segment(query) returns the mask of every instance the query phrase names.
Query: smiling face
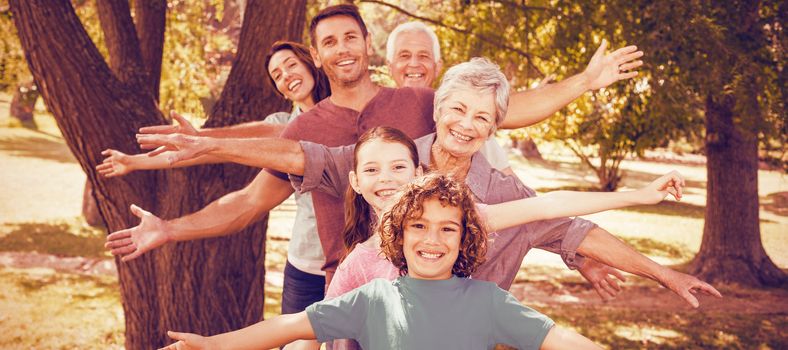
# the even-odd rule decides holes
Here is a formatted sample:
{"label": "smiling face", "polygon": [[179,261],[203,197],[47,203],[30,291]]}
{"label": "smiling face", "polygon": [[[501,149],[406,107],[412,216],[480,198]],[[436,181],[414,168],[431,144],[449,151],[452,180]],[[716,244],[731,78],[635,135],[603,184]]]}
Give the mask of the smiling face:
{"label": "smiling face", "polygon": [[300,61],[292,50],[284,49],[276,52],[272,55],[269,63],[268,70],[270,76],[274,82],[278,91],[288,99],[299,105],[313,105],[312,96],[312,91],[315,85],[315,81],[308,68],[304,63]]}
{"label": "smiling face", "polygon": [[420,30],[402,32],[397,36],[393,46],[394,50],[392,61],[388,62],[390,73],[398,87],[431,87],[440,69],[440,62],[436,62],[432,42],[428,34]]}
{"label": "smiling face", "polygon": [[379,139],[374,139],[363,144],[356,150],[357,164],[356,170],[349,173],[350,184],[356,192],[361,194],[378,215],[399,188],[421,174],[421,168],[416,166],[407,147],[401,143],[389,142]]}
{"label": "smiling face", "polygon": [[436,198],[425,199],[422,205],[422,213],[419,218],[406,220],[403,234],[403,251],[408,269],[408,275],[417,279],[440,280],[451,278],[452,269],[458,257],[460,244],[463,232],[462,219],[463,214],[459,207],[451,206],[445,206]]}
{"label": "smiling face", "polygon": [[317,68],[322,68],[328,77],[332,87],[352,87],[359,83],[368,73],[368,56],[371,52],[371,47],[368,40],[363,35],[361,29],[356,21],[349,16],[339,15],[320,20],[315,29],[316,48],[310,49]]}
{"label": "smiling face", "polygon": [[438,112],[436,116],[436,129],[437,137],[436,142],[443,150],[456,157],[469,157],[481,148],[489,136],[495,121],[496,111],[493,92],[489,90],[480,90],[470,87],[460,86],[450,93],[445,100],[440,103]]}

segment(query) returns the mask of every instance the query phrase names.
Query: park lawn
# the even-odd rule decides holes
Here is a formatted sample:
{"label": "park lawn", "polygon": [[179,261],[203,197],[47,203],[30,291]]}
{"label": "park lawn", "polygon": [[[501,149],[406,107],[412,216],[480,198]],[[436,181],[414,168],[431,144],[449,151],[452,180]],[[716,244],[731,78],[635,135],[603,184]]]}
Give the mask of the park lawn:
{"label": "park lawn", "polygon": [[549,315],[560,325],[571,328],[600,344],[612,349],[788,349],[788,315],[767,315],[724,312],[700,312],[690,311],[676,312],[650,311],[610,308],[564,307],[543,307],[539,310]]}
{"label": "park lawn", "polygon": [[121,305],[117,278],[113,276],[90,276],[58,272],[49,268],[34,268],[18,269],[1,267],[0,272],[0,288],[3,292],[0,296],[0,327],[3,331],[0,337],[0,349],[123,349],[124,316]]}
{"label": "park lawn", "polygon": [[[0,258],[0,301],[0,349],[24,349],[121,348],[123,343],[123,317],[116,276],[83,273],[36,266],[10,267],[4,260],[10,252],[36,252],[55,259],[76,256],[111,262],[101,247],[105,233],[100,230],[85,228],[78,216],[84,175],[57,134],[50,119],[38,117],[42,132],[0,127],[0,180],[7,188],[0,196]],[[749,291],[731,287],[720,288],[728,298],[721,302],[704,300],[700,311],[689,310],[663,289],[650,281],[630,277],[622,296],[613,303],[601,303],[576,273],[566,270],[554,255],[534,251],[527,258],[513,291],[522,300],[551,316],[560,324],[574,328],[609,348],[787,348],[786,306],[770,310],[769,305],[785,305],[786,290]],[[587,216],[662,264],[681,264],[689,260],[699,247],[703,223],[703,206],[705,202],[705,167],[628,161],[624,165],[627,175],[623,184],[625,188],[639,187],[671,168],[677,168],[688,178],[690,187],[684,201],[601,213]],[[542,192],[565,188],[587,187],[594,179],[573,160],[560,158],[537,163],[511,156],[513,167],[525,182]],[[281,295],[281,281],[292,211],[292,207],[272,212],[268,236],[265,317],[278,314]],[[778,266],[788,267],[787,217],[761,210],[762,238],[767,251]],[[759,190],[765,202],[776,192],[786,191],[784,174],[762,171],[759,175]]]}

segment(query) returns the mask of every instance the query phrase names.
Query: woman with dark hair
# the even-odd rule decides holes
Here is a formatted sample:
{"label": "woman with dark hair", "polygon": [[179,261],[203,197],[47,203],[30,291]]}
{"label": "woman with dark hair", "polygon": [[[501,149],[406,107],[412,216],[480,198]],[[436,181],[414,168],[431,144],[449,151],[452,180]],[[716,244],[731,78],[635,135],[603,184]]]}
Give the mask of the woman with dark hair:
{"label": "woman with dark hair", "polygon": [[[279,41],[273,44],[265,59],[265,66],[268,73],[267,80],[279,95],[292,102],[294,110],[290,113],[277,112],[268,116],[262,121],[251,122],[223,128],[197,130],[184,118],[174,113],[172,117],[178,121],[179,126],[157,126],[142,128],[140,133],[168,133],[177,132],[195,135],[219,137],[255,137],[278,136],[287,124],[331,94],[327,78],[324,72],[315,66],[307,47],[298,43],[287,41]],[[295,195],[297,208],[295,220],[288,249],[287,263],[285,267],[282,300],[282,313],[294,313],[302,311],[310,304],[323,299],[325,288],[325,273],[321,269],[326,260],[317,234],[315,216],[310,193]],[[169,164],[167,152],[152,156],[148,154],[128,155],[120,151],[108,149],[102,153],[108,157],[96,169],[106,177],[120,176],[136,170],[151,169],[162,169],[220,162],[216,159],[209,156],[200,157],[188,162]]]}
{"label": "woman with dark hair", "polygon": [[[313,105],[329,96],[331,92],[327,77],[323,71],[316,67],[307,47],[298,43],[287,41],[277,41],[272,46],[265,60],[265,65],[268,71],[268,80],[280,95],[291,101],[303,111],[309,110]],[[294,79],[287,79],[286,73],[299,72],[305,68],[309,74],[302,77],[298,76]],[[312,78],[313,82],[305,84],[301,90],[296,83],[298,78]],[[292,94],[290,88],[284,84],[294,82],[294,92],[300,94]],[[311,101],[304,97],[298,98],[311,90]],[[284,63],[284,67],[278,64],[271,66],[271,62],[278,63]],[[292,62],[290,58],[296,58]]]}

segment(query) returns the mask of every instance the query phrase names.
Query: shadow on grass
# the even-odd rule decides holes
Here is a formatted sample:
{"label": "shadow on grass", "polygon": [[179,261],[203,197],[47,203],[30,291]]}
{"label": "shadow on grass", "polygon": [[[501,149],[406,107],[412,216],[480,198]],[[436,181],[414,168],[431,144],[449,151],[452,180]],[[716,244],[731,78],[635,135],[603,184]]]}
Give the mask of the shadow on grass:
{"label": "shadow on grass", "polygon": [[9,233],[0,233],[0,251],[14,251],[21,252],[28,251],[64,256],[94,257],[98,258],[106,256],[104,245],[106,233],[98,229],[79,227],[74,227],[66,223],[51,224],[47,223],[23,223],[12,225]]}
{"label": "shadow on grass", "polygon": [[[700,206],[682,202],[664,201],[655,205],[636,206],[618,209],[616,210],[647,214],[652,214],[684,217],[700,219],[705,219],[705,206]],[[761,218],[760,223],[775,223],[775,221],[767,219]]]}
{"label": "shadow on grass", "polygon": [[[655,205],[636,206],[618,209],[617,210],[649,214],[654,214],[670,216],[677,216],[703,219],[705,216],[705,207],[682,202],[664,201]],[[537,192],[544,193],[561,190],[566,191],[597,192],[599,189],[589,186],[559,186],[561,187],[540,188],[536,189]]]}
{"label": "shadow on grass", "polygon": [[51,137],[43,137],[35,136],[23,137],[13,136],[15,137],[0,138],[0,150],[17,157],[24,157],[37,158],[65,163],[77,163],[67,146],[61,141],[56,141],[51,134],[40,132],[40,133]]}
{"label": "shadow on grass", "polygon": [[649,238],[631,237],[618,237],[645,255],[666,257],[674,259],[689,260],[696,254],[683,244],[671,244]]}
{"label": "shadow on grass", "polygon": [[670,216],[677,216],[701,219],[704,219],[705,215],[705,206],[700,206],[682,202],[664,201],[655,205],[635,206],[626,208],[618,209],[619,210],[638,213],[663,215]]}
{"label": "shadow on grass", "polygon": [[122,349],[124,324],[117,277],[111,276],[97,276],[63,273],[56,272],[52,269],[42,268],[9,269],[0,267],[0,310],[11,317],[3,317],[0,321],[3,334],[0,338],[0,348],[7,349]]}
{"label": "shadow on grass", "polygon": [[788,328],[788,316],[783,314],[752,314],[701,312],[672,312],[620,310],[608,308],[575,307],[563,305],[559,307],[547,306],[540,309],[560,324],[573,328],[589,338],[612,349],[704,349],[708,348],[755,349],[759,348],[788,349],[788,340],[784,330]]}
{"label": "shadow on grass", "polygon": [[57,273],[52,270],[46,269],[27,269],[28,273],[5,274],[4,278],[15,280],[15,283],[27,293],[31,293],[40,292],[42,288],[49,286],[59,286],[68,291],[71,298],[75,298],[81,300],[86,300],[97,297],[114,299],[118,298],[119,288],[117,279],[113,277],[62,273]]}
{"label": "shadow on grass", "polygon": [[[552,170],[570,176],[572,181],[589,185],[585,186],[577,186],[580,188],[589,188],[590,191],[598,191],[598,182],[590,182],[586,180],[587,175],[596,178],[594,172],[584,164],[579,163],[550,160],[530,160],[520,159],[519,163],[527,171],[528,167],[539,167]],[[631,187],[643,187],[662,175],[657,173],[645,172],[627,169],[622,169],[622,184]],[[688,190],[699,189],[706,189],[706,181],[698,181],[686,180],[686,187]],[[552,180],[554,179],[541,177],[545,180]]]}

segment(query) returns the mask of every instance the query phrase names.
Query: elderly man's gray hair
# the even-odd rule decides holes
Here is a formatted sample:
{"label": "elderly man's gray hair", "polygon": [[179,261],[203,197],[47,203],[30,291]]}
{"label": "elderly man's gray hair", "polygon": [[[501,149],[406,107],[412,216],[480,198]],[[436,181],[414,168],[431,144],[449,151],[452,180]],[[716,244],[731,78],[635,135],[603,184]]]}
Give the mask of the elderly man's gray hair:
{"label": "elderly man's gray hair", "polygon": [[415,32],[420,31],[425,33],[430,38],[432,45],[433,55],[435,62],[439,62],[441,58],[440,47],[437,36],[433,29],[425,25],[424,23],[416,21],[408,22],[398,25],[390,34],[387,40],[386,49],[386,58],[389,62],[393,62],[395,51],[394,45],[397,38],[401,33],[410,32]]}
{"label": "elderly man's gray hair", "polygon": [[510,85],[506,77],[501,71],[499,66],[485,58],[477,57],[467,62],[461,63],[449,68],[443,76],[440,85],[435,93],[434,102],[434,118],[436,122],[439,120],[440,107],[452,92],[461,87],[468,87],[473,88],[479,91],[489,91],[493,93],[496,107],[495,120],[495,124],[491,132],[501,125],[507,112],[510,90]]}

